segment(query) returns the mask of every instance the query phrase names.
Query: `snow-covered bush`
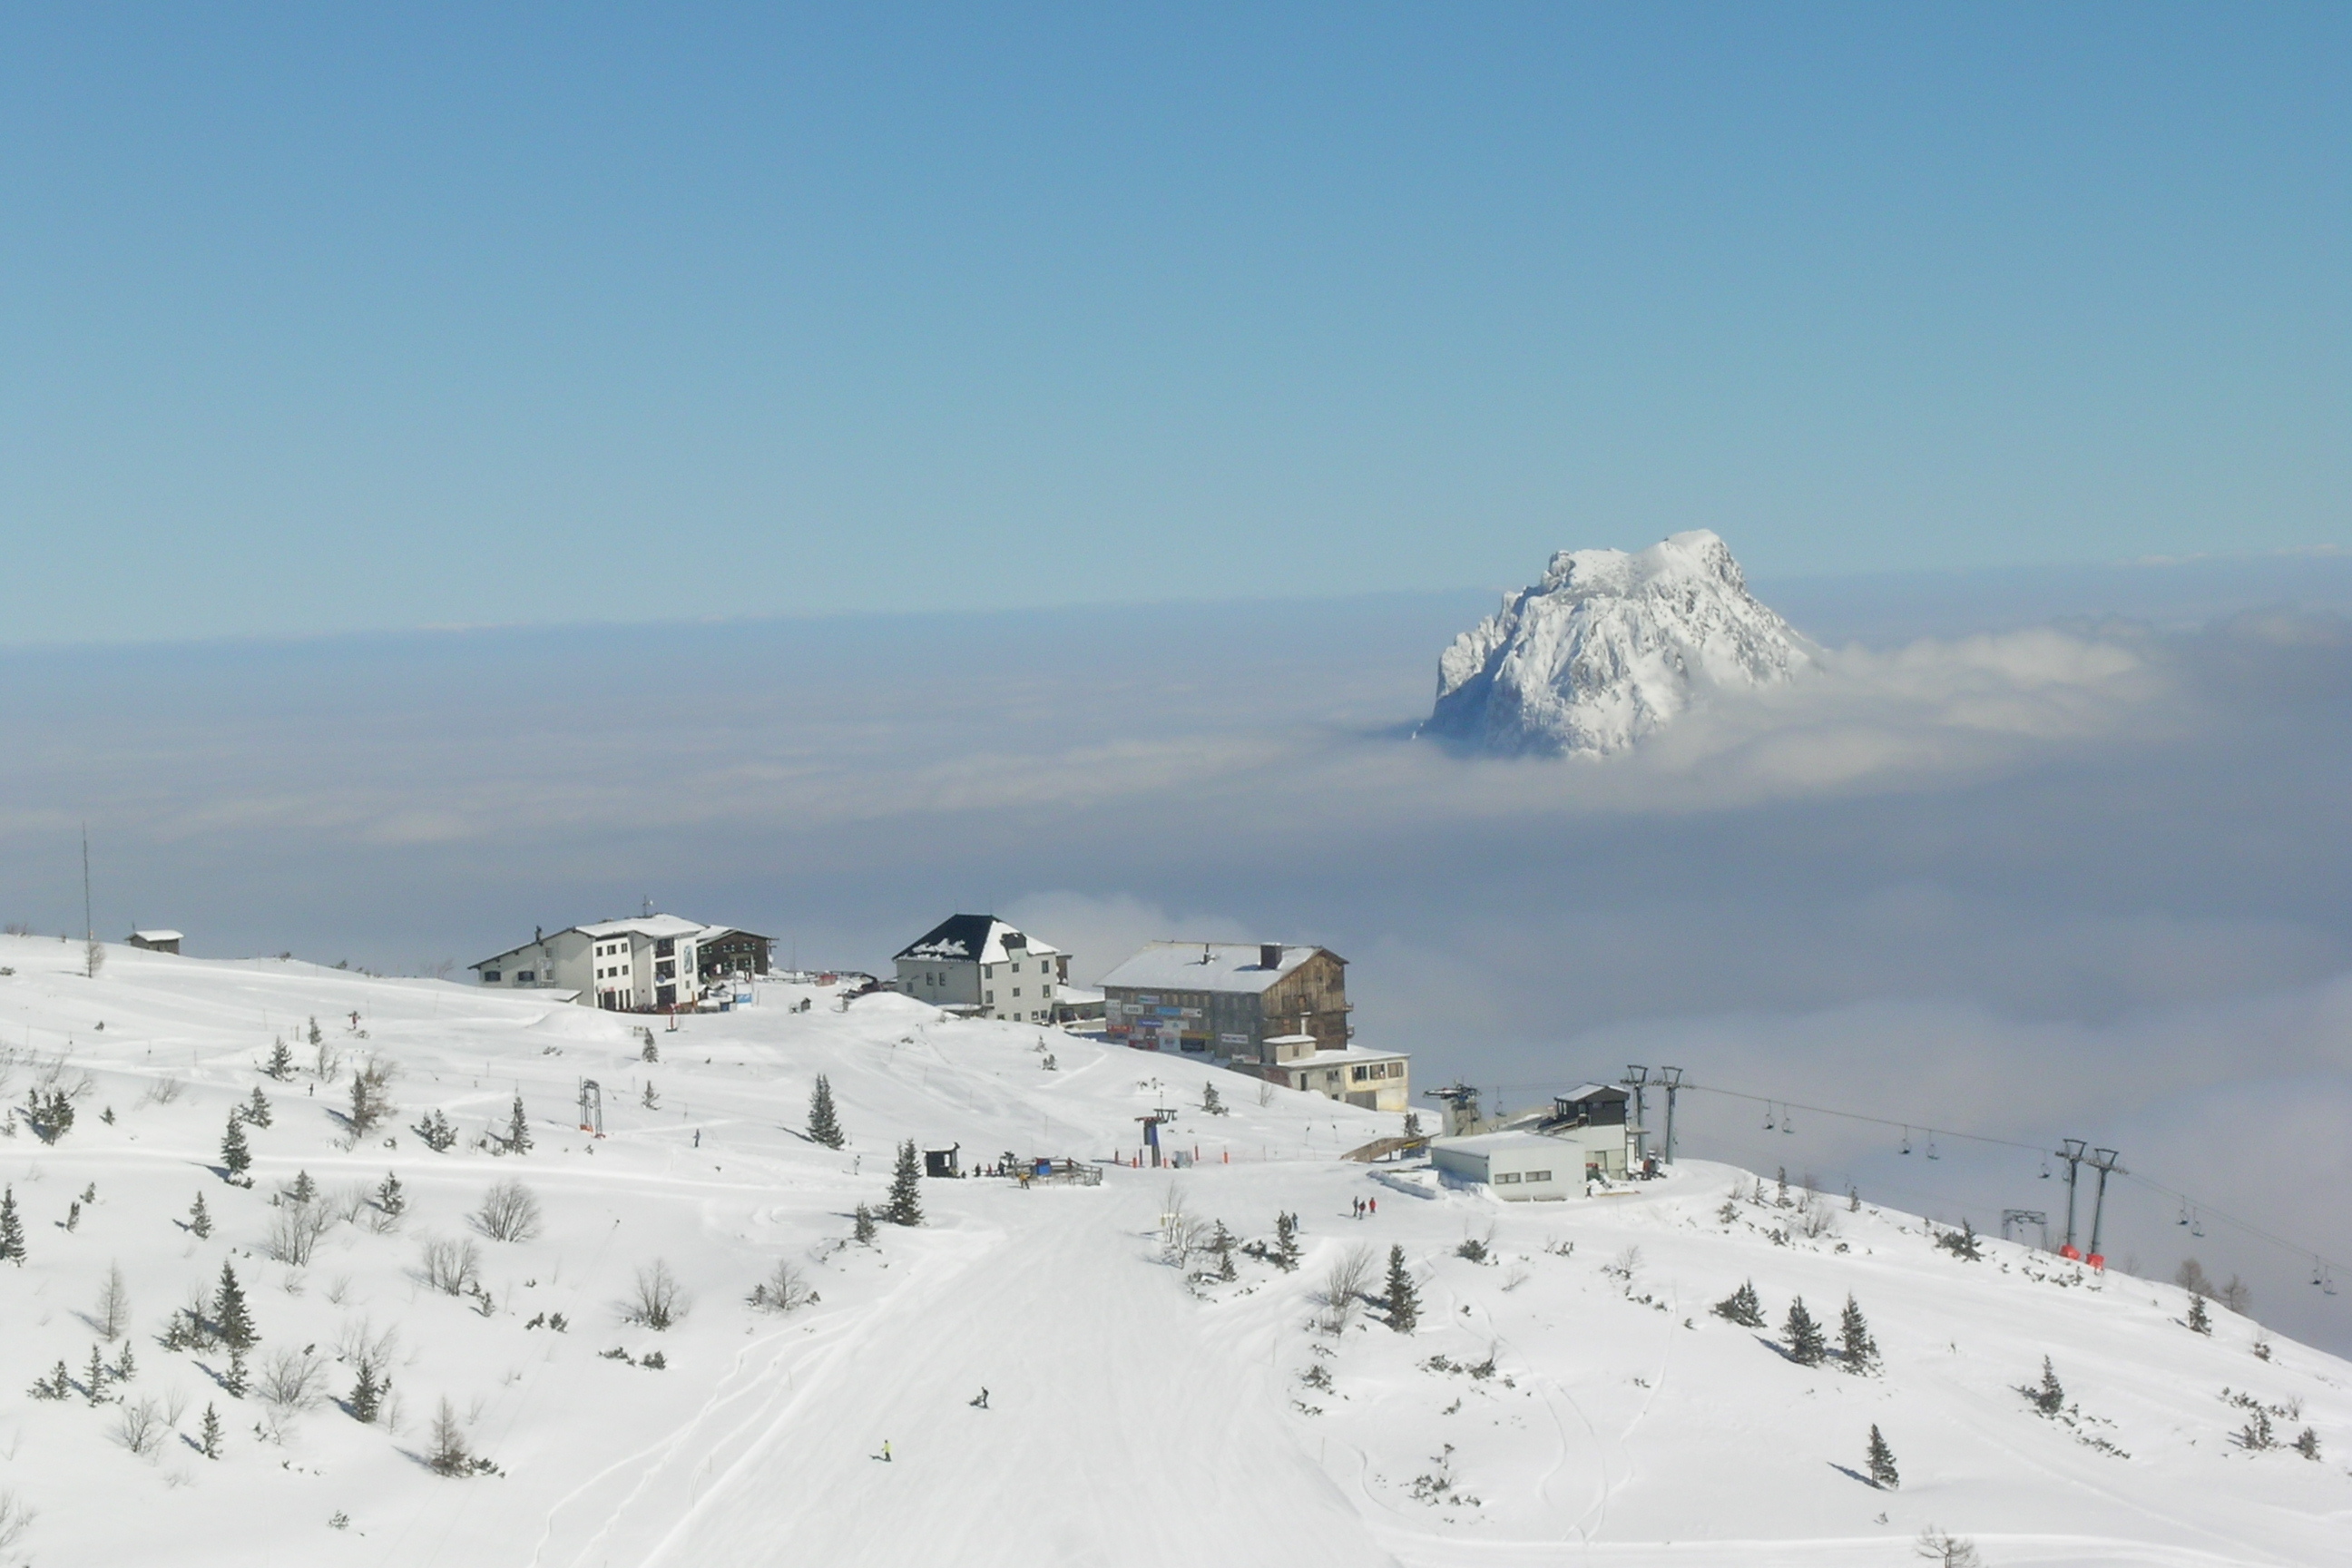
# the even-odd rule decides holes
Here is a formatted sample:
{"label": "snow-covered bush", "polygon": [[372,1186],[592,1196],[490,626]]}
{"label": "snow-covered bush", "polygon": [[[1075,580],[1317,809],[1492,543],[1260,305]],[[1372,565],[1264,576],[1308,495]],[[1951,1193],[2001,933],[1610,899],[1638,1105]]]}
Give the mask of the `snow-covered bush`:
{"label": "snow-covered bush", "polygon": [[520,1180],[505,1179],[492,1184],[472,1218],[484,1234],[496,1241],[516,1243],[528,1242],[539,1233],[542,1217],[537,1199]]}
{"label": "snow-covered bush", "polygon": [[432,1288],[452,1296],[461,1294],[478,1283],[480,1262],[479,1250],[472,1241],[428,1237],[420,1246],[420,1271],[423,1281]]}
{"label": "snow-covered bush", "polygon": [[1334,1335],[1343,1332],[1352,1321],[1359,1301],[1370,1286],[1375,1268],[1375,1253],[1368,1245],[1351,1247],[1332,1261],[1327,1269],[1318,1296],[1321,1309],[1314,1322],[1318,1330]]}
{"label": "snow-covered bush", "polygon": [[328,1363],[311,1351],[289,1349],[277,1350],[264,1358],[255,1386],[263,1400],[287,1414],[312,1408],[323,1399]]}
{"label": "snow-covered bush", "polygon": [[656,1331],[667,1331],[685,1316],[689,1305],[677,1279],[665,1261],[657,1258],[653,1264],[635,1270],[634,1291],[622,1311],[625,1320]]}
{"label": "snow-covered bush", "polygon": [[799,1272],[787,1260],[778,1259],[769,1276],[755,1286],[748,1300],[755,1309],[772,1311],[788,1312],[817,1300],[816,1292],[810,1289]]}
{"label": "snow-covered bush", "polygon": [[332,1215],[322,1203],[287,1203],[272,1211],[265,1247],[273,1259],[295,1267],[306,1267],[310,1262],[316,1246],[332,1224]]}

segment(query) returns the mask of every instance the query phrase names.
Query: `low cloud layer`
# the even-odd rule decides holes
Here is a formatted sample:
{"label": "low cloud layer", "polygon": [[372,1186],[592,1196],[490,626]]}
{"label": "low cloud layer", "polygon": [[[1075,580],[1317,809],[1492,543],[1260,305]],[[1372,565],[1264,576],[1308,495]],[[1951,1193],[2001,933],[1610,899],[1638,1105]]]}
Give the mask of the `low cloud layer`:
{"label": "low cloud layer", "polygon": [[[1604,759],[1464,760],[1409,737],[1428,703],[1436,649],[1485,607],[1479,595],[1311,605],[1178,605],[1027,616],[509,633],[0,657],[0,721],[19,741],[0,770],[1,915],[47,930],[79,929],[77,824],[91,825],[100,926],[172,923],[204,954],[281,951],[411,971],[496,951],[519,931],[657,904],[772,931],[803,960],[869,968],[951,908],[1003,910],[1076,952],[1090,975],[1152,936],[1324,941],[1347,956],[1363,1037],[1413,1049],[1424,1087],[1458,1073],[1520,1100],[1631,1061],[1673,1061],[1725,1088],[2040,1142],[2070,1133],[2116,1144],[2137,1171],[2352,1257],[2329,1117],[2348,1110],[2352,744],[2352,633],[2329,605],[2212,603],[2203,621],[2110,616],[2105,601],[2021,624],[1998,603],[1920,616],[1913,636],[1867,603],[1802,624],[1833,646],[1815,677],[1780,693],[1707,703],[1638,752]],[[1751,1102],[1685,1100],[1685,1148],[1858,1179],[1871,1193],[1983,1225],[2048,1193],[2037,1162],[1898,1152],[1885,1131],[1815,1116],[1766,1135]],[[2246,1273],[2282,1326],[2352,1348],[2352,1330],[2276,1250],[2209,1225],[2201,1261]],[[2114,1251],[2168,1273],[2188,1232],[2146,1189],[2129,1188]]]}

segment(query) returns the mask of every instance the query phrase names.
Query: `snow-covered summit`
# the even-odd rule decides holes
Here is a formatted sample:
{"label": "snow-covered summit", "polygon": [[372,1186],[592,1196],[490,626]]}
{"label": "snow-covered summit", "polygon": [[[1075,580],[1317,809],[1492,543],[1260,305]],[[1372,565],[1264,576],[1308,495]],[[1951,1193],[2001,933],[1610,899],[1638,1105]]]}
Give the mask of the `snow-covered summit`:
{"label": "snow-covered summit", "polygon": [[1813,661],[1808,644],[1780,616],[1751,596],[1728,546],[1711,531],[1683,531],[1643,551],[1588,550],[1555,552],[1540,583],[1506,597],[1497,612],[1455,639],[1441,657],[1437,700],[1423,731],[1496,752],[1612,752],[1630,746],[1673,720],[1709,689],[1749,689],[1786,683]]}

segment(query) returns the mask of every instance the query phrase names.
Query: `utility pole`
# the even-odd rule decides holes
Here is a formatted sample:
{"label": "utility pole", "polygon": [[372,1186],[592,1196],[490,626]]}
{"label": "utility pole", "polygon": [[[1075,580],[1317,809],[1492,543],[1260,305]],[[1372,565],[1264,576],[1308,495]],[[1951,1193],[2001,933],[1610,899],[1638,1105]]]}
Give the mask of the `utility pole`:
{"label": "utility pole", "polygon": [[87,827],[86,822],[81,825],[81,855],[85,900],[85,952],[86,978],[94,979],[98,949],[95,940],[91,900],[91,889]]}
{"label": "utility pole", "polygon": [[1664,1083],[1666,1093],[1666,1121],[1664,1134],[1664,1159],[1671,1166],[1675,1160],[1675,1118],[1676,1095],[1683,1083],[1683,1070],[1678,1067],[1665,1066],[1660,1068],[1660,1080]]}
{"label": "utility pole", "polygon": [[2116,1162],[2117,1152],[2112,1149],[2095,1149],[2087,1161],[2099,1173],[2095,1197],[2095,1207],[2088,1254],[2084,1259],[2094,1269],[2104,1270],[2105,1259],[2100,1249],[2101,1223],[2103,1219],[2104,1195],[2109,1173],[2123,1171]]}
{"label": "utility pole", "polygon": [[1647,1084],[1647,1068],[1641,1065],[1629,1065],[1626,1070],[1626,1081],[1633,1093],[1634,1109],[1635,1151],[1637,1163],[1646,1158],[1648,1133],[1646,1119],[1644,1093]]}
{"label": "utility pole", "polygon": [[2063,1140],[2059,1156],[2068,1164],[2067,1189],[2068,1194],[2064,1241],[2059,1255],[2070,1260],[2078,1260],[2082,1256],[2075,1245],[2076,1226],[2076,1193],[2080,1163],[2087,1157],[2088,1147],[2083,1140],[2070,1138]]}

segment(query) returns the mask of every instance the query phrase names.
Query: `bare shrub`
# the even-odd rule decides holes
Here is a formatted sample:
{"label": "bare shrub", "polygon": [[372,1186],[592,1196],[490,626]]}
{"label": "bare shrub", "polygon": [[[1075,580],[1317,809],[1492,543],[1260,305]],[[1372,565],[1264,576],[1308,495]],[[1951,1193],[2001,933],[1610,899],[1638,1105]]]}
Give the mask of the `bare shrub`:
{"label": "bare shrub", "polygon": [[1181,1271],[1194,1256],[1202,1251],[1210,1233],[1210,1225],[1189,1212],[1181,1187],[1172,1182],[1167,1189],[1160,1217],[1160,1240],[1162,1261]]}
{"label": "bare shrub", "polygon": [[477,1226],[487,1236],[497,1241],[519,1243],[529,1241],[539,1233],[542,1220],[539,1204],[530,1190],[519,1180],[505,1179],[493,1184],[472,1218]]}
{"label": "bare shrub", "polygon": [[142,1457],[152,1455],[160,1446],[170,1429],[153,1398],[142,1398],[134,1403],[127,1402],[120,1408],[111,1437],[132,1454]]}
{"label": "bare shrub", "polygon": [[478,1247],[472,1241],[436,1237],[424,1240],[420,1254],[422,1276],[426,1284],[446,1294],[459,1295],[478,1283],[480,1256]]}
{"label": "bare shrub", "polygon": [[362,1215],[373,1208],[373,1188],[363,1181],[341,1184],[322,1200],[335,1223],[356,1225]]}
{"label": "bare shrub", "polygon": [[337,1348],[341,1359],[352,1369],[365,1368],[380,1373],[390,1365],[398,1350],[398,1330],[392,1325],[376,1331],[368,1318],[363,1315],[346,1321],[338,1336]]}
{"label": "bare shrub", "polygon": [[176,1102],[184,1091],[185,1086],[179,1079],[168,1078],[151,1081],[136,1103],[139,1107],[152,1104],[169,1105]]}
{"label": "bare shrub", "polygon": [[1796,1226],[1801,1235],[1810,1238],[1819,1238],[1834,1235],[1838,1229],[1835,1207],[1818,1193],[1807,1191],[1801,1205]]}
{"label": "bare shrub", "polygon": [[36,1510],[22,1502],[13,1490],[0,1489],[0,1560],[16,1558],[24,1538],[37,1517]]}
{"label": "bare shrub", "polygon": [[1317,1328],[1335,1335],[1343,1331],[1349,1325],[1364,1293],[1371,1282],[1375,1270],[1375,1254],[1370,1246],[1357,1246],[1329,1264],[1318,1297],[1323,1306],[1316,1321]]}
{"label": "bare shrub", "polygon": [[255,1384],[263,1401],[289,1414],[315,1406],[323,1398],[328,1365],[325,1359],[308,1350],[280,1349],[265,1357]]}
{"label": "bare shrub", "polygon": [[750,1304],[758,1309],[780,1312],[789,1312],[816,1299],[815,1293],[789,1262],[779,1258],[768,1278],[756,1285],[749,1299]]}
{"label": "bare shrub", "polygon": [[1514,1265],[1506,1273],[1501,1288],[1506,1292],[1516,1289],[1531,1277],[1529,1269],[1523,1265]]}
{"label": "bare shrub", "polygon": [[656,1331],[666,1331],[684,1317],[689,1304],[675,1277],[665,1261],[657,1258],[652,1265],[636,1269],[633,1297],[624,1304],[623,1319]]}
{"label": "bare shrub", "polygon": [[307,1267],[317,1244],[333,1222],[324,1205],[315,1202],[303,1204],[285,1203],[272,1212],[265,1247],[273,1259],[295,1267]]}

